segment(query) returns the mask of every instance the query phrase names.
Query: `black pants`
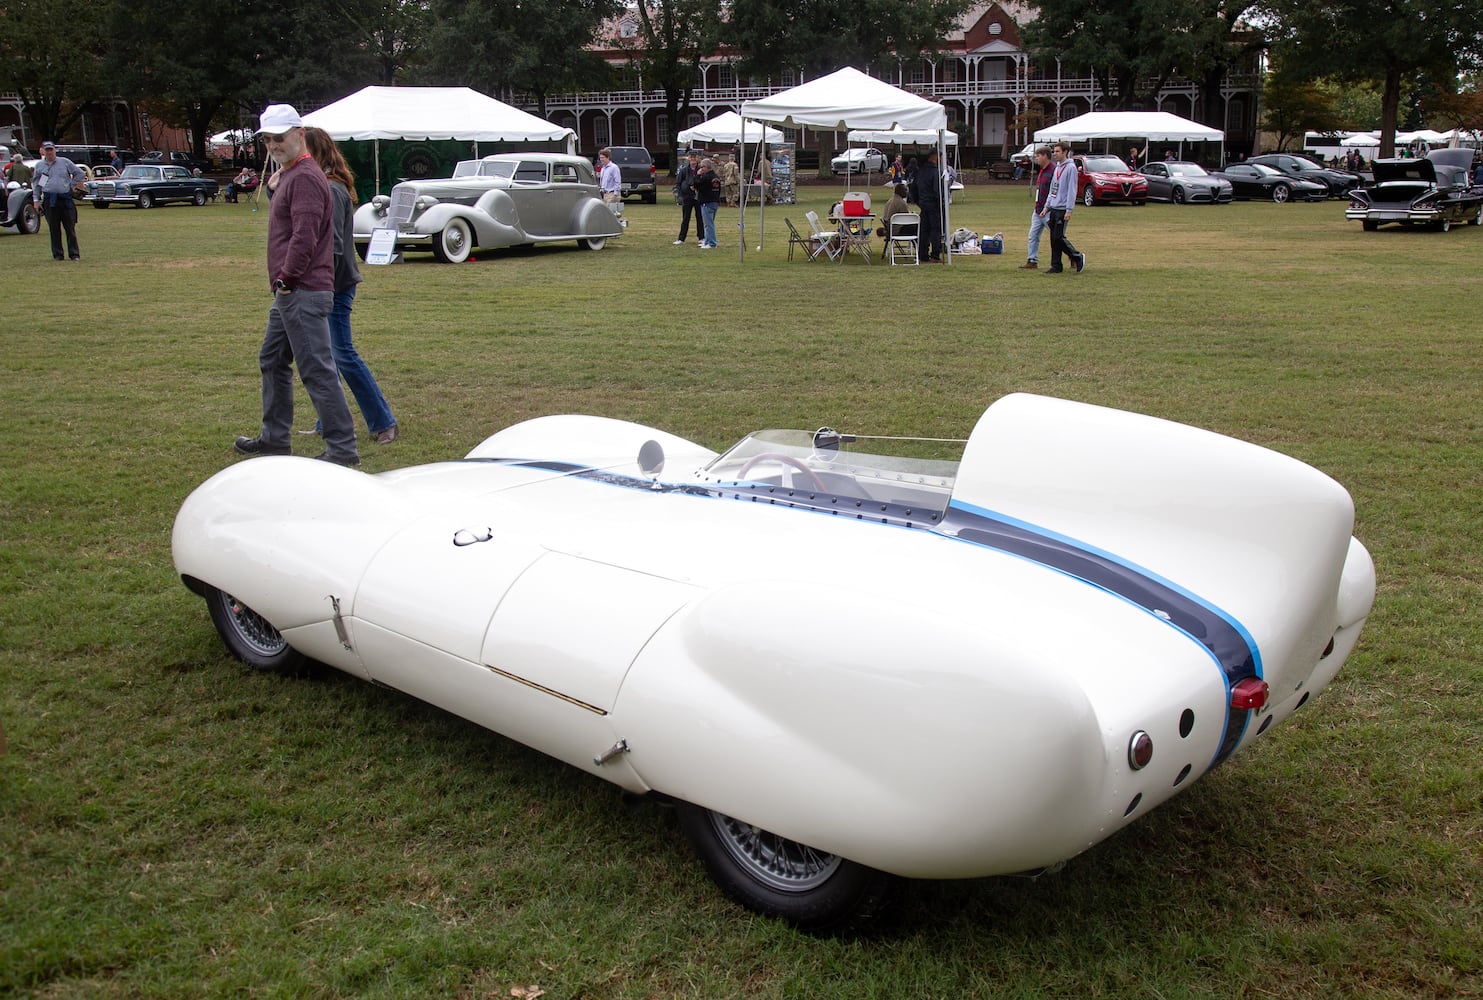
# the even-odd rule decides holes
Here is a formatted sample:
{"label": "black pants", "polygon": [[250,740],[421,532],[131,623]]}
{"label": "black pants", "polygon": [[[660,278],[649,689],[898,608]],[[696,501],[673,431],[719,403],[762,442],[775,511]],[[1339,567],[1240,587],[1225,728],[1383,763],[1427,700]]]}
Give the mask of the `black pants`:
{"label": "black pants", "polygon": [[682,200],[681,204],[682,212],[682,224],[677,238],[683,243],[687,238],[693,214],[694,215],[697,229],[701,231],[703,236],[703,226],[699,217],[696,204],[693,200],[689,201]]}
{"label": "black pants", "polygon": [[944,244],[942,227],[941,207],[930,208],[920,205],[918,255],[919,260],[940,259],[944,252]]}
{"label": "black pants", "polygon": [[74,259],[79,259],[80,255],[75,228],[77,217],[75,200],[69,195],[48,195],[43,196],[44,213],[49,227],[52,255],[54,259],[61,260],[63,256],[62,234],[65,229],[67,247],[67,255]]}
{"label": "black pants", "polygon": [[1051,209],[1048,228],[1050,232],[1052,257],[1050,270],[1057,271],[1063,269],[1062,260],[1063,251],[1074,261],[1080,254],[1066,237],[1067,217],[1066,209]]}

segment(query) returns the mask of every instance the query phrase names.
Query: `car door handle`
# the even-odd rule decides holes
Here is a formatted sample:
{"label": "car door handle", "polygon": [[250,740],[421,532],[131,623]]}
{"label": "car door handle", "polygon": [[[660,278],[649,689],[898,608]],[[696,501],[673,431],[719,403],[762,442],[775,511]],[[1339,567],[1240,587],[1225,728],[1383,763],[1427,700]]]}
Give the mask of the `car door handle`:
{"label": "car door handle", "polygon": [[453,543],[456,547],[461,547],[488,541],[492,538],[492,528],[488,527],[480,528],[464,528],[454,532]]}

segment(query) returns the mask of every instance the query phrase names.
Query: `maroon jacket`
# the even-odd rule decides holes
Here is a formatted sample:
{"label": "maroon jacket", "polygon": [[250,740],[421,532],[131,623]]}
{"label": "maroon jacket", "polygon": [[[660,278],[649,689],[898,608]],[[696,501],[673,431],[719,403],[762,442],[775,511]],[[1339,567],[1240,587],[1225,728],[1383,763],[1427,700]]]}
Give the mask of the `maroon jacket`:
{"label": "maroon jacket", "polygon": [[1036,191],[1035,210],[1037,214],[1044,210],[1055,171],[1055,165],[1053,161],[1040,170],[1036,178]]}
{"label": "maroon jacket", "polygon": [[312,158],[305,157],[281,171],[270,201],[267,259],[270,284],[281,278],[292,289],[315,291],[334,291],[333,201],[328,183],[322,170]]}

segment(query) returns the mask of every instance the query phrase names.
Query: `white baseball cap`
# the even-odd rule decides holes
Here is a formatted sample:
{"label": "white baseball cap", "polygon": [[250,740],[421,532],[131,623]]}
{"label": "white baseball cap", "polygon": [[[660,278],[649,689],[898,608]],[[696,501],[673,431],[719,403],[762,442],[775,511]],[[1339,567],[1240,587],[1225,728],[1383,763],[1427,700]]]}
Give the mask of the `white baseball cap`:
{"label": "white baseball cap", "polygon": [[282,135],[291,129],[304,126],[302,120],[295,108],[287,104],[274,104],[267,107],[261,114],[258,135],[270,134],[275,135]]}

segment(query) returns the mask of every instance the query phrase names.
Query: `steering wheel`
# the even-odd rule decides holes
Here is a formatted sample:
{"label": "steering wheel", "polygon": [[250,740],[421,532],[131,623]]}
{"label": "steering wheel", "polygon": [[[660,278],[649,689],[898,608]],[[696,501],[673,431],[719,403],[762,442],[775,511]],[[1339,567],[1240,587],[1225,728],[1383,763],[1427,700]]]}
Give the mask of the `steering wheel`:
{"label": "steering wheel", "polygon": [[738,473],[738,479],[745,479],[753,467],[765,461],[774,461],[792,468],[806,475],[811,481],[815,489],[820,492],[829,492],[824,483],[817,473],[803,462],[791,456],[782,453],[764,452],[749,458]]}

